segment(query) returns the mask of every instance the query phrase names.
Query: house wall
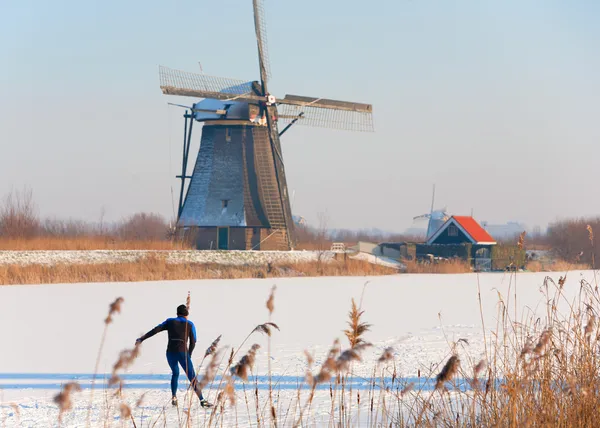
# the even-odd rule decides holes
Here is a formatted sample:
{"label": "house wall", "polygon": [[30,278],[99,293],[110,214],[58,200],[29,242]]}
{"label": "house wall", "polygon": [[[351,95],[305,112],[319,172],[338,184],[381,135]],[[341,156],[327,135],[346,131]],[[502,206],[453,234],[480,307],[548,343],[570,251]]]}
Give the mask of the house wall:
{"label": "house wall", "polygon": [[217,227],[198,227],[190,230],[189,235],[191,239],[195,242],[196,249],[201,250],[213,250],[217,249]]}
{"label": "house wall", "polygon": [[422,244],[416,244],[416,258],[421,259],[426,258],[429,253],[436,257],[451,258],[457,257],[467,261],[471,258],[472,250],[472,246],[470,243],[466,244],[450,244],[446,245],[436,244],[432,245]]}
{"label": "house wall", "polygon": [[[282,232],[273,233],[273,229],[246,227],[229,227],[229,250],[257,250],[278,251],[287,250],[287,243],[285,236]],[[188,227],[190,228],[180,229],[179,233],[181,237],[189,242],[199,250],[217,250],[218,227]]]}
{"label": "house wall", "polygon": [[237,227],[231,227],[229,231],[229,250],[246,250],[246,232],[247,228]]}
{"label": "house wall", "polygon": [[264,229],[260,229],[260,238],[261,242],[260,247],[261,250],[272,251],[276,251],[287,250],[286,238],[281,230],[276,232],[272,229],[262,228]]}
{"label": "house wall", "polygon": [[361,241],[359,241],[356,246],[358,252],[368,253],[369,254],[373,254],[374,250],[379,246],[377,244]]}
{"label": "house wall", "polygon": [[[194,245],[197,250],[216,250],[217,248],[218,231],[217,227],[190,227],[192,228],[187,228],[182,232],[184,239]],[[246,230],[250,228],[240,227],[229,227],[229,250],[243,250],[247,249],[246,242]]]}
{"label": "house wall", "polygon": [[399,249],[388,247],[381,246],[377,246],[373,251],[373,254],[379,256],[391,258],[395,259],[399,259],[401,256],[401,252]]}
{"label": "house wall", "polygon": [[470,240],[459,228],[455,226],[458,232],[456,236],[449,236],[449,229],[453,226],[451,225],[444,230],[432,243],[433,244],[445,245],[456,244],[470,243]]}

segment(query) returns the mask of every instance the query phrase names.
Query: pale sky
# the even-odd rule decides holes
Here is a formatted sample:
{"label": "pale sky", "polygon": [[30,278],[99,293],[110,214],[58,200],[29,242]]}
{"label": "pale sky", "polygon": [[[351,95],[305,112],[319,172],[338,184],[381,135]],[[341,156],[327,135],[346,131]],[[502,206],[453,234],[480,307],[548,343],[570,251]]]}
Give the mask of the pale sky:
{"label": "pale sky", "polygon": [[[437,184],[436,205],[456,214],[475,214],[477,219],[496,223],[517,220],[534,227],[562,217],[600,215],[600,199],[597,194],[600,160],[598,105],[600,101],[600,4],[596,1],[524,0],[327,0],[265,0],[272,76],[271,91],[280,98],[286,93],[373,103],[375,133],[355,133],[297,126],[285,134],[282,143],[294,213],[316,224],[319,212],[326,212],[331,228],[377,228],[399,232],[411,225],[413,216],[429,211],[432,184]],[[197,73],[199,60],[206,74],[248,80],[258,78],[251,0],[189,1],[0,1],[0,196],[15,188],[30,187],[42,215],[98,220],[103,209],[107,219],[117,219],[141,210],[172,216],[177,202],[181,156],[183,110],[167,106],[167,101],[189,104],[195,100],[163,96],[158,85],[158,64]],[[198,126],[194,138],[197,150],[200,134]]]}

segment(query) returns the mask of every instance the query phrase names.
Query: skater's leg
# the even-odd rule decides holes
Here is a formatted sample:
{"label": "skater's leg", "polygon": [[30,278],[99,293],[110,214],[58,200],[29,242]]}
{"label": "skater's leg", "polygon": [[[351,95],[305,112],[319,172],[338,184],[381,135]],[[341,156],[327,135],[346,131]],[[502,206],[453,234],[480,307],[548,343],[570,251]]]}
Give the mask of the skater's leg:
{"label": "skater's leg", "polygon": [[166,354],[168,363],[170,367],[172,372],[171,385],[172,396],[176,396],[177,389],[178,383],[179,371],[179,367],[178,363],[179,363],[178,353],[172,352],[167,352]]}
{"label": "skater's leg", "polygon": [[193,389],[198,396],[201,401],[204,400],[202,393],[197,386],[197,381],[196,376],[191,357],[188,353],[181,353],[181,358],[180,362],[183,368],[184,369]]}

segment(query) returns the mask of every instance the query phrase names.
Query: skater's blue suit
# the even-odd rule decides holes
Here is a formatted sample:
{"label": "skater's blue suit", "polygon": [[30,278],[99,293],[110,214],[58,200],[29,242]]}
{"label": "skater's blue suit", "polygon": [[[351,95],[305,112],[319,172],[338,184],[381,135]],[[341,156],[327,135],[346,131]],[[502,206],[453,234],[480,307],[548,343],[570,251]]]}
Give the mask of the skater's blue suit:
{"label": "skater's blue suit", "polygon": [[[168,363],[172,371],[171,385],[172,395],[175,396],[178,388],[179,368],[180,364],[186,373],[188,378],[194,387],[195,389],[195,372],[190,355],[183,352],[167,352],[166,355]],[[199,390],[199,399],[203,399],[201,392]]]}
{"label": "skater's blue suit", "polygon": [[179,374],[179,364],[183,368],[194,389],[200,400],[204,400],[201,391],[197,388],[195,376],[195,372],[191,358],[196,342],[196,331],[193,323],[183,316],[179,316],[176,318],[169,318],[141,337],[136,341],[141,342],[149,338],[162,331],[168,331],[168,342],[166,355],[168,363],[172,371],[171,388],[174,397],[177,390]]}

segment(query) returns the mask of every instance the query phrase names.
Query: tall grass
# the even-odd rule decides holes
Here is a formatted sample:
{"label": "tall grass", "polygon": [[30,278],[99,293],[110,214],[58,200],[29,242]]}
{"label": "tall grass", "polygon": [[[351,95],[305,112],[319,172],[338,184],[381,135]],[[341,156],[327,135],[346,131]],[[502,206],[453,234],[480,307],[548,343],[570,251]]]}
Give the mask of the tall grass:
{"label": "tall grass", "polygon": [[0,251],[40,251],[103,250],[184,250],[193,249],[185,242],[172,240],[124,239],[119,239],[108,236],[94,236],[74,238],[63,237],[43,236],[45,237],[21,238],[0,238]]}
{"label": "tall grass", "polygon": [[168,263],[164,257],[151,254],[135,262],[91,264],[21,265],[0,265],[0,285],[92,282],[126,282],[160,280],[207,279],[269,278],[303,276],[309,277],[326,276],[352,276],[385,275],[397,273],[395,269],[358,260],[334,261],[325,263],[317,262],[307,262],[238,266],[209,263]]}
{"label": "tall grass", "polygon": [[433,263],[429,263],[410,260],[403,262],[405,264],[407,273],[430,273],[441,274],[464,273],[472,272],[471,264],[467,261],[458,259],[452,259]]}

